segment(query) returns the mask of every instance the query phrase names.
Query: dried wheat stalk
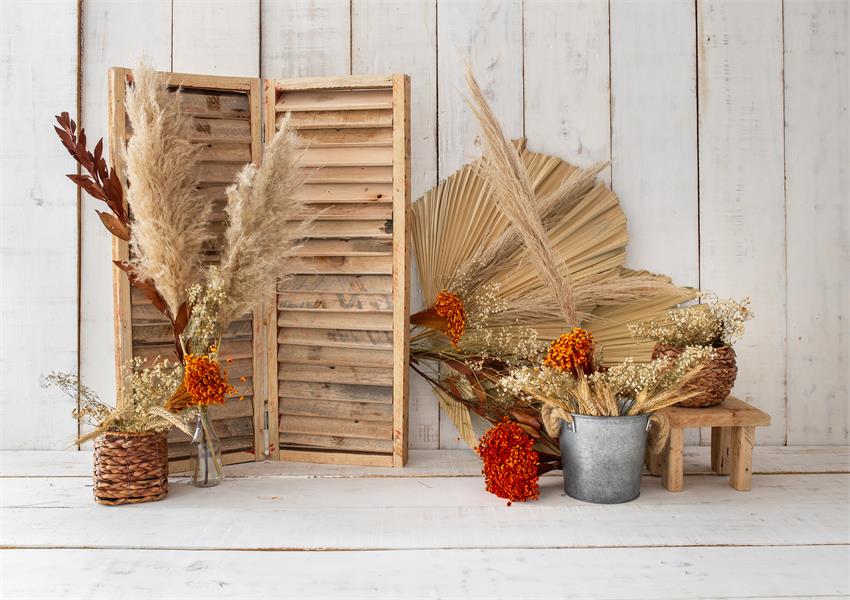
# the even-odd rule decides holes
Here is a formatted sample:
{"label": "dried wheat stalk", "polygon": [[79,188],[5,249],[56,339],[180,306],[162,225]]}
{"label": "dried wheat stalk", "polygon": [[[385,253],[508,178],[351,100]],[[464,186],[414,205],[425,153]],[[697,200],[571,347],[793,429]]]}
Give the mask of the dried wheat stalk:
{"label": "dried wheat stalk", "polygon": [[485,151],[479,166],[483,177],[488,181],[498,206],[505,214],[522,237],[530,259],[535,266],[541,280],[551,294],[565,320],[565,327],[578,325],[578,317],[568,272],[560,270],[549,239],[537,210],[534,192],[520,155],[502,131],[497,119],[472,73],[471,68],[467,64],[466,77],[472,97],[470,105],[482,129]]}

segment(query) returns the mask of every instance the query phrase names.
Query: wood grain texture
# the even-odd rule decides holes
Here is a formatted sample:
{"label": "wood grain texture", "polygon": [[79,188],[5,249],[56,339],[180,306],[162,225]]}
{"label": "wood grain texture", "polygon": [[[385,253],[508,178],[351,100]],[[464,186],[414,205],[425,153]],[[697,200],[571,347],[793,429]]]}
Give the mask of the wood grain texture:
{"label": "wood grain texture", "polygon": [[785,155],[786,189],[788,372],[788,444],[847,444],[850,436],[850,291],[850,133],[850,6],[845,2],[813,1],[809,2],[785,2],[784,7]]}
{"label": "wood grain texture", "polygon": [[[506,135],[513,138],[522,136],[524,132],[523,113],[523,51],[522,4],[518,2],[507,3],[494,0],[471,2],[452,0],[439,2],[437,25],[438,49],[437,63],[440,82],[438,96],[438,175],[442,180],[463,165],[481,156],[474,139],[480,134],[477,123],[465,102],[467,91],[463,74],[465,61],[469,60],[478,82],[490,103]],[[440,416],[440,448],[460,448],[466,446],[451,421],[444,413]]]}
{"label": "wood grain texture", "polygon": [[[415,200],[437,183],[437,3],[432,0],[415,0],[408,2],[393,0],[354,0],[351,7],[352,21],[352,73],[375,73],[388,72],[407,73],[410,77],[411,144],[411,199]],[[411,370],[408,376],[408,427],[410,448],[437,448],[439,444],[439,408],[429,384]],[[425,307],[425,301],[419,288],[417,275],[411,272],[410,311],[415,312]]]}
{"label": "wood grain texture", "polygon": [[772,426],[758,431],[761,443],[785,443],[786,313],[785,236],[781,1],[721,2],[702,0],[697,5],[699,90],[700,285],[722,297],[751,295],[758,317],[747,324],[747,334],[736,346],[739,368],[734,394],[768,412],[773,418]]}
{"label": "wood grain texture", "polygon": [[76,402],[55,389],[42,388],[39,380],[51,370],[78,372],[77,195],[73,185],[63,174],[76,172],[76,166],[52,130],[52,116],[66,110],[76,120],[77,104],[77,2],[65,0],[50,3],[12,1],[0,3],[0,83],[0,137],[4,148],[0,156],[0,185],[4,191],[0,209],[0,390],[5,400],[0,407],[0,447],[26,449],[63,449],[74,442],[78,426],[69,415]]}
{"label": "wood grain texture", "polygon": [[310,0],[306,2],[293,2],[289,0],[265,0],[261,3],[262,33],[261,75],[268,78],[334,76],[348,75],[350,71],[350,32],[348,3],[335,0]]}
{"label": "wood grain texture", "polygon": [[[524,15],[525,41],[524,63],[525,133],[532,150],[558,156],[577,166],[585,167],[611,158],[611,100],[609,84],[609,46],[613,54],[615,48],[609,45],[609,3],[567,0],[560,2],[526,2]],[[602,172],[602,178],[610,183],[610,169]]]}
{"label": "wood grain texture", "polygon": [[259,0],[218,0],[211,2],[200,0],[173,0],[173,53],[172,70],[177,72],[254,77],[259,76],[260,29],[259,14]]}
{"label": "wood grain texture", "polygon": [[[611,183],[628,220],[629,241],[625,266],[669,275],[676,284],[697,287],[699,283],[699,225],[695,20],[694,3],[684,0],[641,1],[615,0],[610,5],[611,81]],[[700,431],[685,431],[685,444],[699,444]]]}
{"label": "wood grain texture", "polygon": [[[577,548],[540,550],[508,549],[382,551],[358,553],[330,551],[320,553],[297,551],[275,553],[251,551],[136,551],[132,559],[124,549],[47,550],[41,549],[18,550],[1,564],[0,574],[8,585],[9,598],[26,598],[42,572],[51,571],[51,591],[69,598],[92,577],[102,583],[86,596],[94,600],[113,598],[110,591],[126,585],[128,574],[120,568],[131,567],[134,589],[123,596],[129,600],[158,596],[163,589],[189,600],[214,598],[224,586],[233,597],[257,597],[273,588],[281,599],[313,600],[344,595],[391,600],[405,596],[450,598],[468,596],[526,600],[530,588],[541,597],[556,597],[563,592],[563,580],[582,581],[582,593],[601,600],[619,600],[627,596],[636,600],[709,596],[716,599],[735,598],[744,593],[753,598],[845,596],[850,588],[838,575],[846,562],[846,549],[839,547],[694,548],[687,547],[598,549]],[[543,577],[526,566],[533,562],[541,571],[559,573],[559,577]],[[691,565],[700,564],[700,573],[694,573]],[[785,569],[782,565],[796,565],[797,569]]]}

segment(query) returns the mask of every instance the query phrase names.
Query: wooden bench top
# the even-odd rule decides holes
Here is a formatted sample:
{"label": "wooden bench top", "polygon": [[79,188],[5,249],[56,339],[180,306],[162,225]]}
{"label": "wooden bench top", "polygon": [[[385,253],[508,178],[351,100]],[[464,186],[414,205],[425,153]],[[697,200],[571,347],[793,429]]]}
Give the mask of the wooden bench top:
{"label": "wooden bench top", "polygon": [[688,408],[673,406],[657,411],[667,417],[672,428],[725,427],[768,426],[771,420],[770,415],[747,403],[734,396],[730,396],[721,404],[716,406],[704,408]]}

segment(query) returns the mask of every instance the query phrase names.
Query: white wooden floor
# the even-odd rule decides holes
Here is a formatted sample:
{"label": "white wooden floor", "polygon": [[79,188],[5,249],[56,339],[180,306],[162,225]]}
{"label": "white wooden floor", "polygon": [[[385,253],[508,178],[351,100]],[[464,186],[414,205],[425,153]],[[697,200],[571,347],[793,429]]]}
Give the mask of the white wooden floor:
{"label": "white wooden floor", "polygon": [[484,492],[477,459],[467,451],[414,451],[405,470],[265,463],[228,467],[228,480],[216,489],[198,490],[176,477],[164,502],[124,507],[101,507],[91,501],[91,455],[83,452],[0,452],[0,598],[128,599],[143,598],[553,598],[557,597],[632,598],[723,598],[848,597],[850,591],[850,454],[847,448],[756,448],[752,492],[735,492],[723,478],[706,474],[706,448],[688,449],[684,493],[664,492],[658,479],[645,477],[640,499],[617,507],[585,504],[563,496],[560,473],[544,476],[540,501],[510,506]]}

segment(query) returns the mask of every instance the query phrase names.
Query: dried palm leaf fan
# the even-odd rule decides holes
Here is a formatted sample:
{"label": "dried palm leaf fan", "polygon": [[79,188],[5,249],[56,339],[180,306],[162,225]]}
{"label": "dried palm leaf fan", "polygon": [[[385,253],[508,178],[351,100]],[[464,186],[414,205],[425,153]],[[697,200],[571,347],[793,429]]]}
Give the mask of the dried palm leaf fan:
{"label": "dried palm leaf fan", "polygon": [[[556,157],[529,151],[524,140],[508,143],[471,74],[468,78],[473,98],[472,107],[484,130],[485,150],[483,158],[460,169],[420,198],[412,207],[412,236],[422,292],[430,308],[410,317],[415,328],[411,349],[412,358],[435,360],[454,355],[450,370],[464,370],[459,361],[488,353],[481,345],[498,337],[503,347],[511,347],[511,331],[517,343],[532,329],[540,340],[554,340],[571,326],[585,326],[604,350],[604,362],[617,362],[628,356],[649,360],[652,344],[636,345],[625,324],[663,311],[693,296],[692,290],[674,287],[668,277],[624,269],[627,242],[626,219],[615,193],[595,179],[603,164],[582,170]],[[463,396],[473,401],[472,409],[491,420],[499,411],[480,410],[482,398],[498,394],[494,386],[481,385],[480,379],[465,390],[452,389],[456,379],[436,389],[442,406]],[[466,441],[472,441],[468,405],[448,412]],[[443,301],[447,296],[456,298],[454,310]],[[502,411],[516,419],[516,409]],[[452,326],[460,317],[463,327]]]}

